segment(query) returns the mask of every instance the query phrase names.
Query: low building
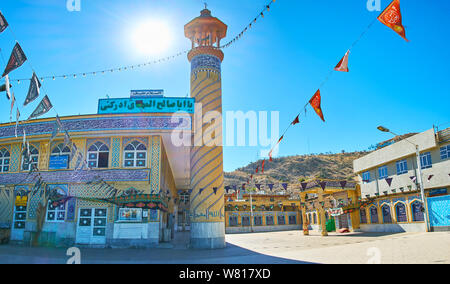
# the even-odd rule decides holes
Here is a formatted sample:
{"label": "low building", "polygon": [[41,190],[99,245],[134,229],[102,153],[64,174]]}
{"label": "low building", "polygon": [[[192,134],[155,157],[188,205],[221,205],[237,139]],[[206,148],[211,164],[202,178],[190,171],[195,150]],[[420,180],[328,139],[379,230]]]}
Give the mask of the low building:
{"label": "low building", "polygon": [[[418,231],[423,232],[427,230],[424,216],[428,216],[429,230],[449,230],[450,224],[450,128],[440,131],[433,129],[411,136],[395,143],[389,143],[365,156],[354,161],[354,172],[358,175],[358,179],[361,186],[361,195],[363,200],[370,200],[368,205],[360,209],[361,230],[371,232],[391,232]],[[425,206],[423,206],[418,177],[416,151],[415,145],[419,146],[423,185],[425,190]],[[426,210],[427,214],[422,213]]]}
{"label": "low building", "polygon": [[356,181],[340,180],[315,179],[313,180],[301,183],[298,187],[300,188],[301,206],[303,217],[306,221],[303,225],[303,229],[306,235],[309,230],[324,232],[325,231],[338,231],[341,229],[347,229],[350,231],[359,231],[359,217],[355,210],[360,204],[360,188]]}
{"label": "low building", "polygon": [[[300,211],[300,204],[299,200],[288,194],[273,194],[261,192],[252,194],[246,193],[241,196],[234,194],[225,194],[225,222],[227,234],[236,233],[263,232],[289,230],[300,230],[302,221]],[[250,203],[250,198],[252,199]]]}
{"label": "low building", "polygon": [[[46,118],[20,122],[17,129],[15,123],[0,124],[0,227],[10,229],[10,239],[12,243],[63,246],[79,245],[109,247],[155,246],[161,242],[170,241],[177,227],[178,206],[180,202],[179,191],[183,192],[189,190],[189,147],[175,147],[171,141],[171,134],[175,131],[191,131],[193,107],[194,100],[189,98],[175,98],[159,97],[133,98],[99,100],[99,114],[61,117],[62,130],[67,130],[69,142],[63,131],[52,139],[52,133],[58,126],[56,118]],[[22,142],[22,136],[16,137],[15,133],[26,133],[27,144]],[[189,217],[189,211],[183,213]]]}

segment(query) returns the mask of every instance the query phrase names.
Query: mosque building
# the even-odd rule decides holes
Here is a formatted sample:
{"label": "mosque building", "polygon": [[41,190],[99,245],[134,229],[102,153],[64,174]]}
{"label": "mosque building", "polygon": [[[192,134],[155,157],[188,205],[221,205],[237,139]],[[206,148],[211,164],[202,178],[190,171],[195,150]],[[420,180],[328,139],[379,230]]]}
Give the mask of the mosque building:
{"label": "mosque building", "polygon": [[[224,55],[220,48],[220,40],[226,36],[227,26],[214,16],[205,8],[200,15],[185,26],[185,36],[192,41],[192,50],[187,54],[191,67],[191,98],[164,97],[162,90],[143,90],[131,91],[131,97],[115,99],[99,99],[98,114],[45,118],[21,121],[16,128],[16,123],[0,123],[0,227],[9,231],[10,242],[25,245],[65,246],[82,245],[100,247],[151,247],[171,240],[178,229],[190,229],[190,245],[194,248],[221,248],[225,246],[225,222],[223,168],[223,155],[221,143],[199,143],[203,137],[198,137],[193,133],[207,133],[215,142],[222,141],[222,130],[221,65]],[[183,133],[188,134],[191,145],[177,145],[172,138]],[[205,123],[201,118],[208,113],[216,113],[220,116]],[[56,124],[61,132],[53,136]],[[208,130],[212,125],[219,125],[214,131]],[[22,138],[25,131],[26,143]]]}

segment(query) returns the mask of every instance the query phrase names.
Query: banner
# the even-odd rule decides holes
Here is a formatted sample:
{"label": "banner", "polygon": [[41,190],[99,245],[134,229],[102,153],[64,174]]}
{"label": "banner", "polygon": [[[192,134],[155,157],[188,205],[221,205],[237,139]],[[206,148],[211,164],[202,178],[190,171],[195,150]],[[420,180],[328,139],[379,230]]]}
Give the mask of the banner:
{"label": "banner", "polygon": [[14,47],[7,65],[2,76],[3,78],[7,75],[12,71],[20,67],[27,59],[27,58],[22,49],[18,43],[16,43],[15,47]]}
{"label": "banner", "polygon": [[46,113],[53,107],[48,97],[49,96],[45,96],[37,107],[27,120],[31,119],[36,118]]}
{"label": "banner", "polygon": [[41,84],[38,78],[34,72],[31,79],[29,88],[27,96],[24,103],[24,106],[28,105],[31,102],[38,98],[40,91]]}
{"label": "banner", "polygon": [[5,77],[5,88],[7,99],[10,100],[11,98],[11,93],[10,88],[11,86],[9,82],[9,77],[7,74]]}
{"label": "banner", "polygon": [[8,27],[8,23],[5,18],[4,16],[0,11],[0,33],[1,33]]}

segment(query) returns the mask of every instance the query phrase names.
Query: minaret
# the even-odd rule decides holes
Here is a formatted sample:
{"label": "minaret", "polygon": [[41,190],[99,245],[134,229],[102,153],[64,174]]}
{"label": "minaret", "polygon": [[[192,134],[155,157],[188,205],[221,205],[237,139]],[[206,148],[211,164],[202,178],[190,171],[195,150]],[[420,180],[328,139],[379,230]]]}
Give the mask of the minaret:
{"label": "minaret", "polygon": [[220,48],[220,40],[226,36],[227,26],[217,18],[211,16],[211,11],[205,7],[200,16],[185,25],[185,36],[192,41],[192,49],[188,54],[188,59],[191,64],[191,97],[195,98],[196,108],[196,117],[194,121],[195,132],[191,149],[191,196],[190,201],[191,229],[191,248],[207,248],[212,249],[225,247],[224,196],[224,186],[222,136],[222,108],[221,65],[224,55]]}

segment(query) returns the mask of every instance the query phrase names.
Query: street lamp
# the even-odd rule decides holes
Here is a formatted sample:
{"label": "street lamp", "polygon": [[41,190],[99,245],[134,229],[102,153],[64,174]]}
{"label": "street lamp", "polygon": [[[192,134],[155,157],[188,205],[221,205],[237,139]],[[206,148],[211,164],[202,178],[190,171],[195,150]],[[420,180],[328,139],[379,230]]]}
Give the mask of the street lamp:
{"label": "street lamp", "polygon": [[[417,176],[420,189],[423,208],[424,218],[426,226],[426,231],[428,232],[429,231],[429,227],[427,215],[428,215],[426,210],[425,209],[425,196],[423,183],[422,176],[422,170],[420,156],[419,145],[416,144],[412,142],[407,139],[403,139],[406,141],[411,144],[415,146],[416,151],[417,167],[418,173],[417,171]],[[399,136],[387,128],[382,126],[378,126],[377,129],[383,132],[390,133],[394,135],[395,136]]]}

